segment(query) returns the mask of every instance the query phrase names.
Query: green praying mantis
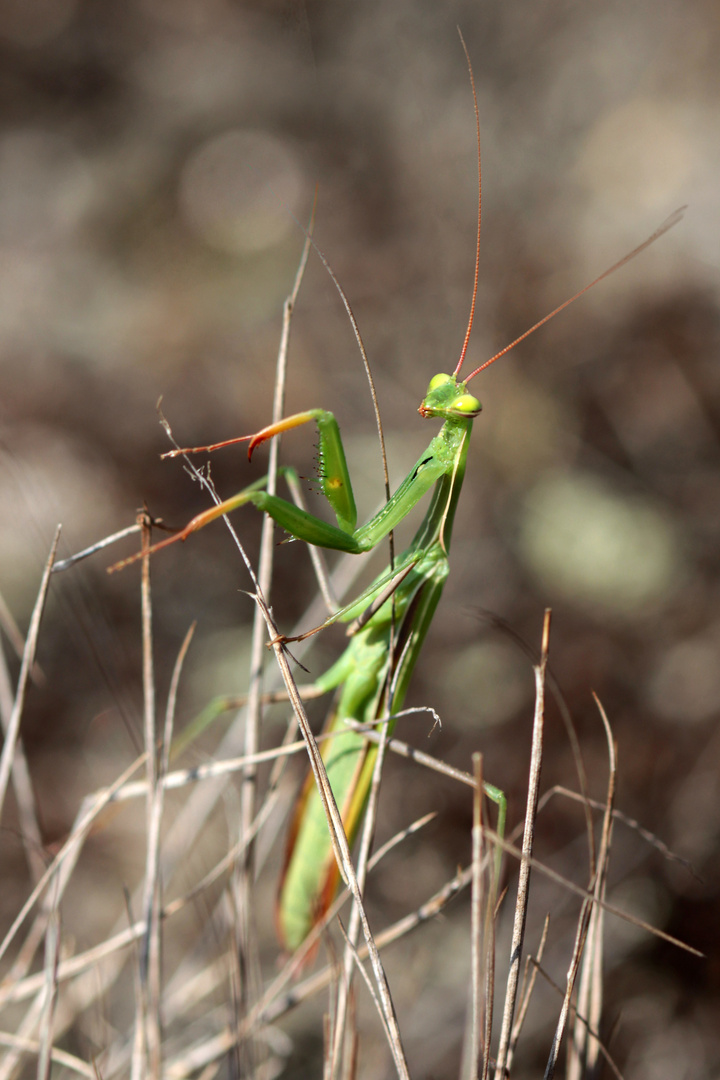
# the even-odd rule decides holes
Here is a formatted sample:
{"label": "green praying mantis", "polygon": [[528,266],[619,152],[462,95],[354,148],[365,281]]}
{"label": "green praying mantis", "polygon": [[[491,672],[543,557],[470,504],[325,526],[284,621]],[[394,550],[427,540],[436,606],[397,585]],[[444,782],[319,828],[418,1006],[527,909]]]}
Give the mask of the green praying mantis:
{"label": "green praying mantis", "polygon": [[[453,372],[434,375],[418,411],[423,418],[442,421],[442,427],[387,503],[360,528],[339,426],[331,412],[317,407],[289,416],[242,440],[249,441],[249,458],[259,444],[297,426],[314,421],[319,435],[319,485],[335,516],[334,525],[265,490],[269,477],[261,478],[237,494],[193,518],[183,530],[151,547],[147,555],[184,539],[216,519],[249,503],[273,518],[291,537],[322,548],[356,554],[373,550],[432,489],[429,507],[407,550],[356,599],[333,615],[324,623],[351,622],[350,641],[340,659],[313,684],[318,692],[336,691],[336,699],[325,730],[344,734],[323,743],[323,759],[350,846],[358,834],[370,789],[378,748],[345,724],[348,718],[370,727],[385,719],[390,735],[396,714],[402,709],[406,691],[447,579],[453,523],[465,475],[470,434],[482,405],[467,389],[471,380],[592,287],[641,252],[678,221],[682,211],[676,212],[649,238],[463,379],[461,375],[472,328],[478,286],[481,190],[478,105],[471,71],[478,144],[478,224],[472,304],[461,355]],[[296,950],[333,902],[340,876],[322,803],[311,773],[304,784],[293,817],[278,900],[277,919],[280,939],[287,950]],[[485,791],[498,805],[498,832],[502,835],[506,803],[500,790],[486,784]],[[280,467],[279,475],[297,477],[292,467]],[[136,559],[136,555],[110,569],[116,569]],[[330,271],[349,312],[345,295]]]}
{"label": "green praying mantis", "polygon": [[[315,421],[319,434],[320,484],[335,514],[337,525],[330,524],[263,490],[267,477],[193,519],[183,531],[151,547],[150,553],[183,539],[223,514],[250,503],[267,513],[293,537],[318,546],[356,554],[371,550],[398,525],[432,487],[434,492],[424,519],[405,553],[359,597],[329,618],[328,622],[357,620],[358,626],[341,658],[314,684],[319,692],[340,691],[326,730],[348,732],[324,744],[323,759],[350,845],[356,836],[368,796],[377,748],[346,726],[348,717],[370,727],[382,717],[389,717],[388,735],[392,729],[394,715],[402,708],[406,691],[449,573],[449,553],[454,518],[464,478],[471,428],[482,407],[457,377],[462,359],[454,373],[434,376],[419,410],[424,418],[440,418],[444,424],[390,500],[364,525],[357,528],[357,513],[340,432],[333,414],[318,408],[286,418],[251,437],[250,448],[299,424]],[[340,879],[322,804],[310,774],[300,796],[291,827],[286,864],[280,889],[277,922],[284,947],[296,950],[333,900]],[[486,784],[486,791],[499,805],[499,832],[504,824],[504,798],[499,790]],[[284,466],[279,472],[285,475],[293,471]]]}

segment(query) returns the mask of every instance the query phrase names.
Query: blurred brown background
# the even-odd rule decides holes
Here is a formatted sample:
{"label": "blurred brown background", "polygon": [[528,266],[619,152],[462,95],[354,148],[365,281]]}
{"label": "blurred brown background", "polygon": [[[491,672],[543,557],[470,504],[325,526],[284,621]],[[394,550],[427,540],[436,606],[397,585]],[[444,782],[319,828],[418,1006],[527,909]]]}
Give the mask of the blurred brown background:
{"label": "blurred brown background", "polygon": [[[431,747],[464,768],[473,749],[484,750],[486,776],[509,792],[513,822],[522,813],[533,689],[528,663],[507,636],[488,623],[489,611],[537,648],[544,606],[554,608],[551,663],[579,729],[594,795],[604,793],[607,753],[591,690],[604,702],[619,746],[619,805],[693,863],[699,878],[665,861],[626,828],[616,832],[610,900],[706,951],[704,964],[613,921],[609,925],[607,1029],[613,1052],[629,1078],[710,1077],[718,1069],[718,886],[720,646],[719,86],[720,21],[717,4],[701,0],[608,3],[306,2],[3,0],[0,4],[0,554],[0,590],[24,629],[54,525],[62,520],[65,554],[131,522],[141,501],[171,524],[181,525],[205,504],[179,464],[158,460],[167,443],[154,414],[158,396],[180,443],[206,442],[254,430],[268,421],[282,303],[292,284],[310,207],[318,184],[316,237],[351,300],[374,368],[395,483],[434,433],[415,412],[431,376],[456,365],[471,297],[476,204],[475,137],[470,88],[456,24],[466,37],[478,87],[483,156],[483,227],[478,308],[468,364],[476,366],[651,233],[681,203],[690,206],[680,226],[471,384],[482,403],[453,544],[450,579],[409,702],[436,705],[446,725]],[[23,728],[48,844],[63,837],[83,794],[118,772],[139,747],[140,685],[137,573],[106,579],[103,555],[54,581],[39,654],[47,682],[31,694]],[[251,609],[247,578],[225,531],[219,525],[154,563],[160,697],[180,641],[192,619],[199,619],[177,720],[184,723],[213,693],[240,691]],[[287,412],[318,405],[334,410],[343,430],[361,515],[372,513],[383,494],[370,399],[350,327],[325,269],[311,256],[293,325]],[[391,918],[417,903],[468,858],[471,800],[448,784],[421,779],[416,788],[393,763],[384,798],[383,836],[433,806],[443,811],[431,837],[380,876],[373,898]],[[460,1042],[466,982],[450,979],[432,947],[465,964],[466,909],[415,938],[398,971],[414,963],[414,995],[399,1004],[417,1076],[451,1075]],[[554,803],[544,816],[538,854],[569,876],[586,881],[579,812]],[[278,548],[276,614],[290,626],[314,593],[310,569],[297,544]],[[119,842],[98,851],[110,926],[141,861]],[[218,489],[228,495],[261,474],[240,449],[218,455],[211,466]],[[567,739],[552,709],[544,782],[576,785]],[[5,839],[5,920],[25,893],[24,867],[9,811]],[[313,438],[305,431],[285,440],[282,456],[312,476]],[[541,884],[536,903],[572,923],[577,902]],[[531,1020],[525,1050],[531,1071],[547,1050],[546,1032]],[[342,643],[340,632],[328,635],[309,667],[318,672]],[[252,552],[260,522],[250,509],[236,523]],[[443,1015],[442,1035],[424,1045],[428,1011]],[[90,929],[78,910],[67,915],[80,946]],[[400,734],[427,748],[423,721]],[[562,981],[568,953],[558,952],[548,964]]]}

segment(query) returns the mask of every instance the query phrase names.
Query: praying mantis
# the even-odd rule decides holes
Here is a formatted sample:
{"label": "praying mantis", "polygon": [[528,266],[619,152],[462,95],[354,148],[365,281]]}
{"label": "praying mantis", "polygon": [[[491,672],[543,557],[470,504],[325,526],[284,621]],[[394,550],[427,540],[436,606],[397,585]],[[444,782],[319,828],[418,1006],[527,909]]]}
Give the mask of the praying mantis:
{"label": "praying mantis", "polygon": [[[335,516],[334,525],[265,490],[269,478],[261,478],[237,494],[193,518],[183,530],[149,548],[149,554],[184,539],[220,517],[249,503],[273,518],[291,537],[322,548],[357,554],[374,549],[432,489],[429,507],[407,550],[359,596],[324,623],[351,622],[350,640],[342,656],[315,682],[315,690],[338,694],[325,730],[344,734],[323,744],[323,759],[350,846],[356,837],[368,798],[378,748],[345,725],[348,718],[370,727],[384,718],[391,733],[449,573],[449,557],[454,519],[463,484],[472,427],[481,410],[481,402],[467,390],[472,379],[609,274],[617,270],[675,224],[681,212],[672,216],[649,238],[463,379],[461,373],[471,335],[478,287],[481,194],[478,109],[474,81],[470,69],[478,142],[478,223],[472,305],[460,357],[452,373],[435,374],[417,411],[425,419],[440,420],[443,426],[386,504],[360,528],[340,430],[332,412],[316,407],[284,418],[243,439],[249,442],[249,458],[259,444],[299,425],[315,423],[319,438],[319,485]],[[296,950],[332,903],[340,877],[322,803],[310,774],[300,794],[290,829],[286,859],[279,890],[277,921],[280,939],[287,950]],[[485,791],[498,805],[498,834],[502,834],[506,810],[503,793],[486,783]],[[278,474],[296,478],[293,468],[282,466]]]}

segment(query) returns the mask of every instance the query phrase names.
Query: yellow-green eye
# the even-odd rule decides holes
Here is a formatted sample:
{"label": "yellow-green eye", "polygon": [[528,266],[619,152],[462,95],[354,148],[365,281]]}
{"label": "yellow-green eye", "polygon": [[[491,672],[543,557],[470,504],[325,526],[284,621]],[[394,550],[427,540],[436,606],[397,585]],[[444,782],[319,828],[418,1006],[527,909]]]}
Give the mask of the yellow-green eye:
{"label": "yellow-green eye", "polygon": [[439,373],[432,378],[429,384],[428,393],[436,389],[440,386],[453,382],[453,376],[443,373]]}
{"label": "yellow-green eye", "polygon": [[481,404],[476,398],[469,394],[463,394],[453,405],[453,410],[463,413],[470,414],[479,412],[481,409]]}

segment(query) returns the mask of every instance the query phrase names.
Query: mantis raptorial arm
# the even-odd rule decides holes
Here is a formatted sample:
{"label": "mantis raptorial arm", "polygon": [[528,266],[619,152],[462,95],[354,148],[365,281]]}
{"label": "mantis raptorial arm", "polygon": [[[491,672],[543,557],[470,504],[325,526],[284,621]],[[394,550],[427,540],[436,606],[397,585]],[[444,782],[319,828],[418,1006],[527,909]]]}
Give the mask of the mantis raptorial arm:
{"label": "mantis raptorial arm", "polygon": [[[288,417],[252,437],[251,447],[288,429],[314,419],[319,433],[320,485],[336,516],[337,527],[277,496],[265,492],[268,477],[263,477],[233,496],[197,515],[179,532],[153,546],[151,554],[184,539],[217,519],[247,504],[252,504],[259,510],[268,514],[293,537],[323,548],[358,554],[370,550],[402,521],[438,478],[447,472],[449,456],[453,451],[439,435],[433,441],[393,497],[362,527],[356,528],[357,515],[352,487],[339,428],[333,414],[325,410],[317,409]],[[137,554],[111,566],[111,572],[124,568],[142,556]],[[280,467],[279,475],[297,475],[290,467]],[[479,406],[475,399],[465,394],[469,402]]]}

